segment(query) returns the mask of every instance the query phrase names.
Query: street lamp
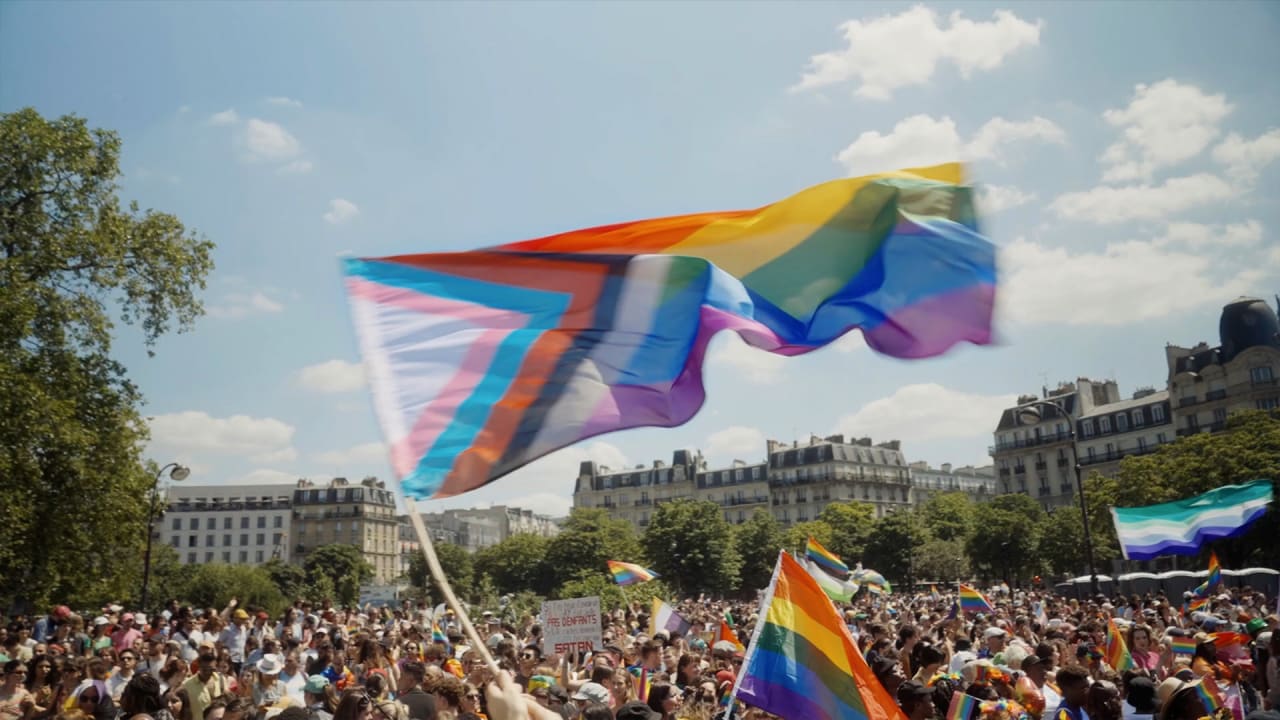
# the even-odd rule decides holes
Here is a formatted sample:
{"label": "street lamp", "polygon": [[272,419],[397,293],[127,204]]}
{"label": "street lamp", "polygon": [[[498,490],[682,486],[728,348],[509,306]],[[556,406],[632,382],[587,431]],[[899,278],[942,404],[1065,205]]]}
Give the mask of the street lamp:
{"label": "street lamp", "polygon": [[172,462],[160,468],[155,477],[148,502],[146,537],[143,575],[141,593],[140,610],[147,611],[152,548],[153,527],[157,510],[159,485],[167,469],[169,473],[169,478],[179,482],[185,480],[190,474],[189,468],[176,462]]}
{"label": "street lamp", "polygon": [[1079,500],[1083,529],[1085,550],[1090,575],[1091,595],[1096,596],[1100,591],[1089,525],[1089,518],[1086,500],[1083,489],[1079,450],[1073,420],[1064,405],[1054,400],[1045,399],[1034,401],[1017,411],[1019,419],[1023,424],[1037,424],[1043,419],[1042,408],[1053,407],[1067,419],[1068,439],[1072,447],[1076,489]]}

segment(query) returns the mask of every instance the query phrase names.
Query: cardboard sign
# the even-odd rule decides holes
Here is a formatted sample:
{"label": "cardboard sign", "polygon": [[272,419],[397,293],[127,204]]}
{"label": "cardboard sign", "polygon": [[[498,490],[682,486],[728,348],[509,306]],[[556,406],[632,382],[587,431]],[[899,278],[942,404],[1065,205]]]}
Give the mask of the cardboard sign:
{"label": "cardboard sign", "polygon": [[594,651],[602,647],[602,629],[599,596],[588,597],[544,602],[542,606],[543,651],[547,656]]}

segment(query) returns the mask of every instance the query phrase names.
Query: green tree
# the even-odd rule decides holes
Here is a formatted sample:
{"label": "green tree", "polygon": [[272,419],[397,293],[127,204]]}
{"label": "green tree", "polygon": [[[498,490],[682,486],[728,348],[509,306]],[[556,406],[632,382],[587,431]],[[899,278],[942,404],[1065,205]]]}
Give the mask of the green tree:
{"label": "green tree", "polygon": [[293,600],[306,598],[311,590],[307,585],[307,579],[305,571],[297,565],[286,563],[277,558],[273,558],[261,566],[271,579],[272,583],[277,587],[286,598]]}
{"label": "green tree", "polygon": [[947,492],[933,495],[921,508],[922,519],[926,528],[934,538],[944,541],[957,541],[964,543],[973,532],[975,505],[964,492]]}
{"label": "green tree", "polygon": [[875,525],[874,508],[871,504],[853,501],[833,502],[827,505],[818,516],[818,520],[827,524],[831,529],[831,542],[823,546],[840,556],[848,564],[852,565],[863,555],[867,542]]}
{"label": "green tree", "polygon": [[[434,547],[442,569],[454,591],[460,599],[474,601],[475,589],[475,569],[473,556],[463,548],[453,543],[435,543]],[[410,557],[409,581],[412,586],[443,602],[444,596],[437,586],[429,571],[424,556],[420,553],[416,553]]]}
{"label": "green tree", "polygon": [[[180,561],[179,552],[169,545],[162,543],[154,543],[152,548],[151,569],[149,584],[149,593],[152,610],[160,608],[167,600],[181,598],[186,586],[188,570]],[[139,571],[135,578],[141,578],[141,557],[139,557]]]}
{"label": "green tree", "polygon": [[234,565],[218,563],[188,566],[190,570],[182,597],[195,606],[221,610],[228,605],[231,599],[237,599],[239,606],[246,608],[261,608],[273,615],[280,614],[289,602],[273,582],[270,575],[264,568],[245,565]]}
{"label": "green tree", "polygon": [[[1036,555],[1050,574],[1074,577],[1087,572],[1087,561],[1083,538],[1082,520],[1079,509],[1075,507],[1063,507],[1045,515],[1037,532],[1038,540]],[[1091,534],[1096,540],[1105,539],[1098,526],[1110,522],[1109,517],[1103,518],[1093,515],[1091,519]],[[1109,550],[1095,542],[1095,561],[1099,563],[1111,557]]]}
{"label": "green tree", "polygon": [[877,571],[892,581],[899,582],[906,581],[909,587],[915,576],[913,562],[922,545],[928,540],[928,536],[916,515],[906,510],[885,515],[877,521],[866,548],[864,559],[867,567]]}
{"label": "green tree", "polygon": [[360,586],[375,576],[374,568],[364,559],[363,554],[357,546],[348,544],[329,544],[317,547],[306,556],[303,567],[317,600],[324,598],[323,590],[331,589],[331,598],[337,605],[355,605],[359,600]]}
{"label": "green tree", "polygon": [[655,580],[621,588],[606,574],[597,574],[569,580],[561,584],[552,594],[552,599],[566,599],[580,597],[597,596],[601,597],[601,607],[606,611],[630,607],[635,602],[647,608],[655,597],[665,599],[672,597],[670,588],[660,580]]}
{"label": "green tree", "polygon": [[[833,543],[834,531],[829,524],[821,520],[814,520],[794,524],[784,530],[785,549],[798,553],[803,554],[805,550],[807,539],[811,537],[824,546],[830,548]],[[770,572],[772,574],[772,562]],[[849,567],[852,567],[852,560]]]}
{"label": "green tree", "polygon": [[0,419],[0,590],[0,601],[22,596],[40,606],[53,599],[131,598],[139,588],[135,567],[145,539],[146,496],[153,479],[141,462],[148,431],[139,411],[143,398],[112,353],[117,320],[138,327],[149,352],[168,330],[186,331],[203,311],[198,296],[212,267],[212,244],[189,233],[174,215],[122,205],[118,195],[120,140],[115,132],[89,128],[85,120],[70,115],[49,121],[30,108],[0,115]]}
{"label": "green tree", "polygon": [[[1107,540],[1102,546],[1103,552],[1117,553],[1113,523],[1109,519],[1109,507],[1134,507],[1188,498],[1225,485],[1246,483],[1258,479],[1269,479],[1280,484],[1280,414],[1251,410],[1234,413],[1228,417],[1225,431],[1211,434],[1201,433],[1181,438],[1148,455],[1128,457],[1122,460],[1116,477],[1091,476],[1085,488],[1090,510],[1091,530]],[[1267,514],[1238,538],[1213,544],[1225,566],[1245,567],[1251,565],[1274,567],[1280,565],[1280,545],[1272,540],[1280,535],[1280,514],[1273,503]]]}
{"label": "green tree", "polygon": [[975,531],[966,544],[974,568],[989,578],[1006,579],[1013,584],[1019,577],[1040,571],[1040,562],[1036,555],[1038,540],[1045,513],[1038,503],[1022,493],[996,496],[992,501],[978,507],[975,514]]}
{"label": "green tree", "polygon": [[945,540],[934,538],[923,543],[915,554],[915,575],[918,579],[940,582],[949,582],[968,578],[970,574],[970,566],[964,543],[960,540]]}
{"label": "green tree", "polygon": [[603,509],[589,508],[574,508],[558,535],[551,539],[546,554],[547,565],[554,578],[559,582],[606,571],[608,559],[638,563],[641,552],[634,530],[628,521],[611,519]]}
{"label": "green tree", "polygon": [[547,556],[551,540],[545,537],[528,533],[521,533],[510,536],[500,543],[477,551],[473,561],[477,572],[489,578],[498,594],[514,594],[524,591],[531,591],[540,595],[550,593],[552,575],[548,569]]}
{"label": "green tree", "polygon": [[740,572],[740,590],[747,591],[765,588],[768,584],[780,550],[786,546],[782,528],[767,508],[757,508],[751,517],[744,523],[735,527],[733,534],[734,546],[742,564]]}
{"label": "green tree", "polygon": [[682,499],[664,503],[657,508],[642,539],[645,552],[655,570],[680,594],[687,595],[703,592],[726,593],[736,588],[740,561],[733,546],[731,528],[724,519],[720,506],[712,502]]}

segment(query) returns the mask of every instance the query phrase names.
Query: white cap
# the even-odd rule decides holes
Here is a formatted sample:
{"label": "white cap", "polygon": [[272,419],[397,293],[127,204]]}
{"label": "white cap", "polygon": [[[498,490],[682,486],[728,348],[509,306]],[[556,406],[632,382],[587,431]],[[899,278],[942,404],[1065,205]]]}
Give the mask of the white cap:
{"label": "white cap", "polygon": [[1004,637],[1006,634],[1005,630],[999,627],[993,627],[995,626],[984,629],[983,638]]}
{"label": "white cap", "polygon": [[103,616],[97,616],[93,621],[93,626],[103,626],[109,624],[110,622],[107,617]]}

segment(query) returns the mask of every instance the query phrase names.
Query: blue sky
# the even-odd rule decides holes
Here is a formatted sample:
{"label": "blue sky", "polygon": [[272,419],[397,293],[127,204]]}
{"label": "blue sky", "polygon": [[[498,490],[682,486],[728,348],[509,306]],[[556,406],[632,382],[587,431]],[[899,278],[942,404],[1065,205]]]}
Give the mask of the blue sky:
{"label": "blue sky", "polygon": [[155,459],[188,461],[201,484],[390,474],[360,374],[336,258],[476,247],[602,223],[684,212],[758,206],[832,177],[961,158],[982,186],[982,223],[1001,250],[1000,344],[913,363],[877,357],[853,338],[810,356],[782,361],[722,337],[707,370],[709,399],[701,415],[682,428],[614,433],[562,451],[447,506],[514,502],[547,512],[566,509],[578,461],[588,456],[615,465],[668,459],[672,447],[701,447],[715,463],[762,457],[764,441],[837,431],[903,441],[908,458],[962,464],[983,461],[999,408],[1017,394],[1078,376],[1118,378],[1123,392],[1164,382],[1163,344],[1215,341],[1218,309],[1236,295],[1279,292],[1280,89],[1271,76],[1280,63],[1280,11],[1275,4],[1107,3],[928,4],[846,3],[560,4],[0,3],[0,112],[32,105],[48,117],[73,112],[124,137],[123,196],[175,214],[218,244],[205,317],[190,334],[166,338],[148,359],[135,333],[122,328],[116,350],[147,395]]}

